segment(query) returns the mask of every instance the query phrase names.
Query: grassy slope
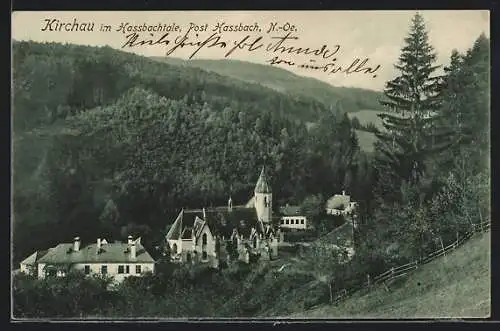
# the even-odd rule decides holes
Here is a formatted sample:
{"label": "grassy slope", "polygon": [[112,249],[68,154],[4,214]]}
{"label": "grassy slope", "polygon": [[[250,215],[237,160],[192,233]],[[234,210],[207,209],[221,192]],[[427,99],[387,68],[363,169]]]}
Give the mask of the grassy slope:
{"label": "grassy slope", "polygon": [[368,153],[372,153],[374,150],[374,144],[377,138],[374,133],[359,130],[355,130],[358,138],[359,145],[361,150]]}
{"label": "grassy slope", "polygon": [[490,232],[476,236],[448,256],[439,258],[411,274],[409,277],[391,285],[389,293],[381,286],[377,286],[367,293],[357,293],[337,306],[325,306],[290,316],[296,318],[334,318],[338,319],[365,318],[407,318],[459,318],[488,317],[490,313],[491,293],[490,258]]}
{"label": "grassy slope", "polygon": [[[383,113],[382,111],[366,110],[362,110],[348,113],[350,119],[357,117],[361,125],[365,126],[370,123],[372,123],[378,128],[383,128],[381,119],[376,114]],[[370,153],[374,151],[374,144],[377,138],[374,133],[358,130],[356,132],[361,150]]]}
{"label": "grassy slope", "polygon": [[361,96],[371,99],[370,105],[374,107],[378,107],[378,100],[382,94],[375,91],[357,88],[336,87],[316,79],[297,75],[281,68],[235,60],[184,60],[176,58],[166,57],[153,57],[153,59],[175,65],[181,65],[200,68],[206,70],[215,72],[221,75],[230,77],[252,83],[257,83],[262,85],[284,93],[289,93],[295,96],[301,95],[315,99],[329,105],[335,104],[338,100],[346,100],[346,112],[359,110],[361,108],[358,104]]}
{"label": "grassy slope", "polygon": [[383,112],[384,111],[365,110],[361,110],[359,111],[352,112],[348,114],[349,118],[357,117],[361,125],[366,125],[370,123],[372,123],[378,128],[383,128],[382,124],[382,120],[376,115]]}

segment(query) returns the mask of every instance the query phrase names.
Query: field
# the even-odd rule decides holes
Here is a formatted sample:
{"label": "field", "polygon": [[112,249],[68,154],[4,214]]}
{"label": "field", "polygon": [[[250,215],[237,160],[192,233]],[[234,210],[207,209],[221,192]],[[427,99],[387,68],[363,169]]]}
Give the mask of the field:
{"label": "field", "polygon": [[361,125],[365,126],[370,123],[373,123],[376,127],[380,129],[383,128],[382,124],[382,120],[376,115],[380,113],[384,113],[383,111],[367,110],[359,110],[361,111],[357,111],[348,113],[349,118],[352,119],[353,117],[357,117]]}
{"label": "field", "polygon": [[355,130],[356,134],[358,138],[359,145],[361,150],[368,153],[372,153],[374,150],[374,144],[377,138],[374,133],[364,131],[360,130]]}
{"label": "field", "polygon": [[390,285],[388,291],[380,284],[367,293],[357,293],[337,306],[331,306],[327,305],[290,316],[294,318],[365,319],[389,319],[400,318],[404,319],[423,318],[484,318],[490,315],[491,294],[490,257],[490,232],[475,236],[455,251],[428,264],[417,270],[408,277]]}

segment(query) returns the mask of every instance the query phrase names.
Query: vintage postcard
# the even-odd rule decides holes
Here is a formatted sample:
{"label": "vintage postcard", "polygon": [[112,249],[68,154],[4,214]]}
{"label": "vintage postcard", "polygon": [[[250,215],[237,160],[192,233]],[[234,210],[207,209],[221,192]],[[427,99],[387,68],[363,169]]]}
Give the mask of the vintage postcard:
{"label": "vintage postcard", "polygon": [[490,19],[488,10],[423,10],[417,11],[105,11],[13,12],[12,17],[12,308],[13,321],[45,319],[112,320],[131,319],[196,319],[322,320],[486,318],[490,316]]}

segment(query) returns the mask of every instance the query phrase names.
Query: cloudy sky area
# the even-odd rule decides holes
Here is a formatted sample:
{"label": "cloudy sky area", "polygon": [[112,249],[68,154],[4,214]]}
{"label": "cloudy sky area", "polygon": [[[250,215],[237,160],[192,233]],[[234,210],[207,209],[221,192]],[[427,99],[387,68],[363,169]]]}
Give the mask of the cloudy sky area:
{"label": "cloudy sky area", "polygon": [[[232,32],[223,32],[223,38],[231,42],[240,40],[249,33],[254,38],[259,35],[263,36],[264,47],[272,41],[266,31],[271,22],[277,22],[281,25],[287,22],[296,26],[298,31],[293,34],[300,38],[287,44],[299,47],[321,48],[322,44],[330,47],[341,45],[340,51],[336,54],[339,64],[347,66],[356,58],[369,58],[369,64],[381,66],[374,79],[372,75],[358,74],[330,74],[294,66],[287,69],[297,74],[316,78],[336,86],[356,87],[381,90],[387,80],[393,78],[396,73],[393,66],[396,62],[408,30],[414,11],[268,11],[180,12],[167,11],[151,12],[142,11],[132,12],[14,12],[12,18],[12,37],[16,40],[50,41],[97,46],[107,45],[119,49],[126,42],[126,34],[115,30],[124,22],[139,25],[144,23],[153,25],[177,23],[183,30],[192,23],[209,25],[209,29],[221,22],[229,24],[253,24],[257,22],[262,30],[262,33]],[[438,64],[446,65],[453,48],[463,52],[472,46],[475,39],[483,32],[489,37],[489,11],[460,11],[436,10],[434,11],[421,11],[428,29],[430,40],[438,56]],[[63,22],[72,22],[76,18],[79,23],[95,22],[95,32],[40,31],[46,24],[44,19],[57,19]],[[237,50],[229,58],[264,64],[275,55],[261,50],[252,52]],[[165,46],[143,46],[136,48],[129,48],[124,50],[146,56],[165,56]],[[226,51],[215,47],[201,50],[194,58],[221,59]],[[188,59],[193,50],[186,47],[175,52],[172,56]],[[310,57],[297,56],[283,58],[301,63],[309,61]],[[112,25],[112,32],[98,32],[101,24]],[[199,33],[200,40],[206,38],[214,32]],[[149,37],[146,33],[140,34],[140,38]],[[164,33],[156,33],[154,37],[159,38]],[[279,67],[286,68],[282,63]],[[174,33],[170,37],[179,35]]]}

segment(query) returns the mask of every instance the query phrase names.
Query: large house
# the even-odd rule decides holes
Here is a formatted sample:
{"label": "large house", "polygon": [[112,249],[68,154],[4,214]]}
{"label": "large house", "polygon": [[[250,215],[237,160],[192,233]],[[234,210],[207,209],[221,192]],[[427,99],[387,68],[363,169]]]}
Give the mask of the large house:
{"label": "large house", "polygon": [[343,216],[352,215],[356,209],[357,205],[357,202],[352,202],[350,196],[346,195],[345,191],[342,191],[342,194],[336,194],[327,200],[326,205],[326,213],[330,215],[341,215]]}
{"label": "large house", "polygon": [[141,244],[140,239],[134,240],[129,235],[127,243],[109,243],[104,239],[97,239],[96,243],[91,244],[81,247],[81,242],[79,237],[74,238],[73,243],[62,243],[45,251],[34,253],[21,262],[21,271],[35,275],[39,278],[43,278],[47,276],[64,276],[71,270],[81,270],[87,275],[95,273],[112,276],[114,280],[119,282],[129,276],[138,276],[146,272],[154,272],[154,260]]}
{"label": "large house", "polygon": [[272,192],[264,169],[263,167],[254,190],[254,195],[246,205],[234,206],[231,196],[226,206],[211,208],[191,209],[181,210],[165,237],[172,262],[204,264],[211,267],[217,268],[223,263],[239,260],[248,263],[252,257],[263,259],[272,259],[277,257],[278,251],[279,230],[272,220]]}

